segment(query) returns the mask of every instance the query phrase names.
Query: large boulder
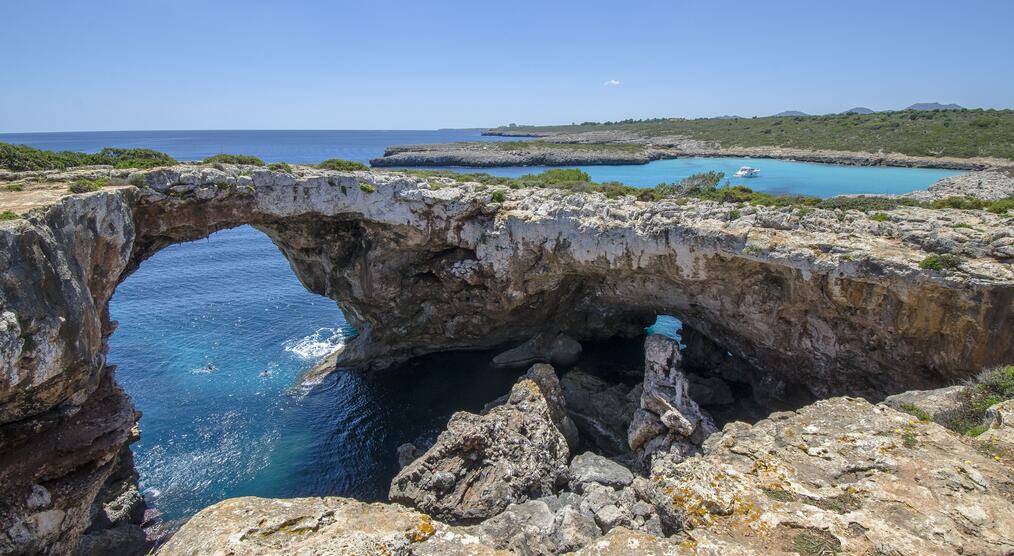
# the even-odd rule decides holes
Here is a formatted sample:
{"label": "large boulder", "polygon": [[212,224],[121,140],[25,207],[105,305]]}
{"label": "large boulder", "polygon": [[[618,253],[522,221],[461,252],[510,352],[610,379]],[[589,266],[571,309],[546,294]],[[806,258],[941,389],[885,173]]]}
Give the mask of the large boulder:
{"label": "large boulder", "polygon": [[965,388],[962,384],[943,388],[931,390],[913,390],[889,396],[884,399],[883,403],[895,409],[911,413],[923,413],[931,419],[939,415],[945,415],[954,411],[962,405],[960,394]]}
{"label": "large boulder", "polygon": [[561,384],[568,412],[584,440],[597,451],[610,456],[616,456],[629,452],[627,441],[627,430],[634,412],[637,408],[640,392],[639,388],[631,388],[622,384],[611,384],[593,375],[574,368],[561,378]]}
{"label": "large boulder", "polygon": [[544,390],[552,390],[556,375],[538,371],[538,380],[524,378],[514,385],[506,402],[481,416],[465,412],[456,413],[430,449],[401,470],[391,483],[390,500],[410,505],[449,521],[466,522],[489,518],[503,511],[508,505],[554,493],[558,477],[566,472],[569,450],[566,438],[554,422],[554,414],[559,416],[563,410],[548,401]]}
{"label": "large boulder", "polygon": [[577,456],[572,460],[568,471],[569,487],[572,491],[583,492],[584,486],[590,483],[595,483],[616,488],[628,487],[633,481],[633,475],[630,470],[620,464],[599,455],[590,452],[586,452]]}
{"label": "large boulder", "polygon": [[516,347],[503,352],[495,356],[492,361],[493,367],[523,368],[536,363],[549,363],[559,366],[569,366],[574,364],[582,351],[582,346],[577,340],[565,334],[538,334],[522,344]]}

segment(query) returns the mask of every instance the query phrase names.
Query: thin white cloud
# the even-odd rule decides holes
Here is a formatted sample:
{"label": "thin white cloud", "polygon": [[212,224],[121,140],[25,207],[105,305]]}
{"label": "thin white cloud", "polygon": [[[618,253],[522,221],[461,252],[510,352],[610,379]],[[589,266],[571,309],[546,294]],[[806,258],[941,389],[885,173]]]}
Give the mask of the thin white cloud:
{"label": "thin white cloud", "polygon": [[615,87],[620,85],[620,81],[615,79],[611,79],[606,81],[602,84],[605,86],[611,87]]}

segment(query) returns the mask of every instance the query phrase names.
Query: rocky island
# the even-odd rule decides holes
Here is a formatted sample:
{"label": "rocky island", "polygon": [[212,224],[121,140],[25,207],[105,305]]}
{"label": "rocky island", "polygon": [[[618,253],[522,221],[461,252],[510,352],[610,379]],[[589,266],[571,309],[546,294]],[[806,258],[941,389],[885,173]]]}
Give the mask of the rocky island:
{"label": "rocky island", "polygon": [[[159,554],[654,554],[934,554],[1008,554],[1014,551],[1013,395],[1014,367],[1014,219],[993,193],[962,209],[932,202],[984,182],[1010,187],[1005,173],[973,177],[927,192],[910,203],[843,200],[821,205],[762,205],[662,192],[646,198],[588,187],[564,188],[378,170],[338,171],[298,165],[278,169],[230,164],[183,164],[146,170],[98,167],[3,174],[0,279],[0,552],[7,554],[135,554],[148,550],[137,509],[143,509],[129,452],[139,418],[104,357],[116,326],[107,309],[115,287],[148,257],[167,246],[247,223],[269,235],[306,288],[334,299],[361,334],[316,373],[348,368],[378,369],[436,350],[527,347],[498,358],[505,364],[532,365],[524,377],[480,414],[458,412],[431,446],[405,448],[404,467],[391,483],[390,502],[369,504],[345,498],[228,499],[199,512],[161,548]],[[637,386],[619,388],[558,370],[583,343],[611,337],[638,338],[659,313],[682,319],[684,344],[660,335],[646,336]],[[753,424],[716,418],[705,408],[704,382],[713,403],[725,383],[769,413]]]}

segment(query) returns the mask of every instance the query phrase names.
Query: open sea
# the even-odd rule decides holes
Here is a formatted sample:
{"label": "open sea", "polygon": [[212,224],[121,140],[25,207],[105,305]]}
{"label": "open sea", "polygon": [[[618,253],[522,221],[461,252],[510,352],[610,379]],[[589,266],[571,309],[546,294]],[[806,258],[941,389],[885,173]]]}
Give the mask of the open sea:
{"label": "open sea", "polygon": [[[171,246],[156,254],[119,286],[109,309],[120,326],[110,340],[109,363],[117,366],[117,379],[142,412],[140,441],[132,445],[145,496],[165,520],[178,521],[223,498],[246,495],[281,497],[334,494],[381,501],[397,468],[396,447],[404,442],[432,440],[455,410],[475,410],[506,392],[519,373],[489,368],[487,353],[429,355],[401,369],[369,376],[356,373],[335,374],[311,389],[299,386],[298,377],[354,334],[334,301],[306,292],[269,238],[247,226],[217,233],[205,240]],[[480,136],[478,130],[431,131],[163,131],[0,134],[0,141],[56,150],[95,151],[105,146],[153,148],[185,161],[220,153],[253,154],[269,162],[312,163],[335,157],[366,162],[393,144],[512,139]],[[737,181],[758,190],[828,196],[841,193],[904,193],[958,172],[919,169],[842,167],[784,161],[694,158],[656,162],[642,166],[586,166],[595,180],[616,180],[643,187],[676,180],[707,169],[732,173],[743,164],[761,168],[761,177]],[[499,175],[521,175],[541,168],[482,169]],[[662,332],[677,334],[678,323],[666,319],[657,325]]]}

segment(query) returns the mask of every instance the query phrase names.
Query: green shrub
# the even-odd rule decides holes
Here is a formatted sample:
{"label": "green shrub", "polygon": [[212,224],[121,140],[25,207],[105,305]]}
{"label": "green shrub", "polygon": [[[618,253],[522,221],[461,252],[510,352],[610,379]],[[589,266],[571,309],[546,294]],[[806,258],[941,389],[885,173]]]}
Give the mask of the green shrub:
{"label": "green shrub", "polygon": [[223,154],[218,154],[207,158],[202,162],[205,164],[228,164],[247,165],[264,166],[265,164],[260,158],[249,155]]}
{"label": "green shrub", "polygon": [[282,162],[276,162],[268,165],[268,169],[273,171],[280,172],[292,173],[292,167],[288,163]]}
{"label": "green shrub", "polygon": [[736,220],[740,218],[741,214],[739,210],[734,209],[730,211],[730,220]]}
{"label": "green shrub", "polygon": [[956,432],[976,436],[988,428],[988,424],[983,424],[985,413],[988,408],[1000,402],[1014,398],[1014,364],[982,372],[958,394],[958,407],[936,416],[935,420],[942,425]]}
{"label": "green shrub", "polygon": [[518,179],[525,181],[532,181],[537,180],[548,184],[571,183],[581,182],[588,183],[592,181],[589,174],[579,169],[549,169],[537,174],[527,174]]}
{"label": "green shrub", "polygon": [[877,212],[870,216],[870,219],[879,222],[885,222],[889,220],[889,216],[885,213],[881,212]]}
{"label": "green shrub", "polygon": [[94,164],[109,164],[118,169],[126,169],[135,168],[144,169],[162,166],[168,166],[178,164],[175,159],[163,153],[149,149],[131,148],[107,148],[102,149],[97,155],[99,161]]}
{"label": "green shrub", "polygon": [[20,192],[24,190],[24,186],[21,184],[9,184],[4,187],[5,190],[13,192]]}
{"label": "green shrub", "polygon": [[86,193],[96,191],[107,185],[110,179],[106,178],[99,178],[95,180],[82,179],[74,182],[68,187],[68,191],[75,194]]}
{"label": "green shrub", "polygon": [[503,191],[494,191],[491,195],[491,202],[501,203],[505,201],[506,197]]}
{"label": "green shrub", "polygon": [[899,406],[901,410],[915,417],[921,421],[931,421],[931,415],[927,412],[921,408],[913,404],[909,403],[903,403]]}
{"label": "green shrub", "polygon": [[985,208],[990,212],[1001,215],[1005,215],[1007,212],[1014,211],[1014,198],[1007,198],[992,202]]}
{"label": "green shrub", "polygon": [[366,165],[356,162],[337,158],[323,161],[316,166],[321,169],[339,171],[353,171],[366,170],[370,169]]}
{"label": "green shrub", "polygon": [[371,184],[367,182],[360,181],[359,186],[360,190],[367,193],[372,193],[376,191],[375,187]]}
{"label": "green shrub", "polygon": [[20,216],[12,211],[6,210],[1,212],[0,213],[0,221],[12,220],[20,218],[18,217]]}
{"label": "green shrub", "polygon": [[118,148],[105,148],[97,153],[84,153],[68,151],[46,151],[22,145],[0,143],[0,168],[18,171],[60,170],[78,166],[93,165],[110,165],[118,169],[133,168],[147,168],[177,164],[176,160],[164,153],[148,149]]}
{"label": "green shrub", "polygon": [[953,271],[959,270],[962,262],[961,258],[950,254],[932,255],[924,259],[919,263],[919,267],[923,269],[942,271],[946,270]]}

